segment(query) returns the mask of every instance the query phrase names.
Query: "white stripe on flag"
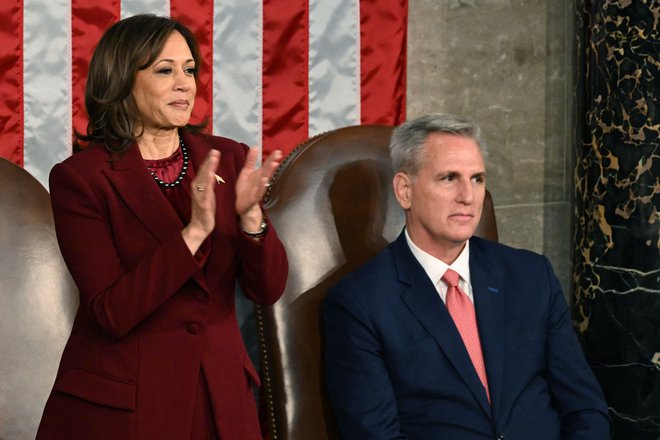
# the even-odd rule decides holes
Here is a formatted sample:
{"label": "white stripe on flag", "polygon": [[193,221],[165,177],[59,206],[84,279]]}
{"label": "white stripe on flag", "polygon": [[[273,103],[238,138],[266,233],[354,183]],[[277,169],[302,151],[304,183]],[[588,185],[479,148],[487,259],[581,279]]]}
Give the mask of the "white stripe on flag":
{"label": "white stripe on flag", "polygon": [[146,13],[151,13],[163,16],[170,16],[170,4],[169,0],[121,0],[120,9],[121,19],[139,14]]}
{"label": "white stripe on flag", "polygon": [[261,0],[216,0],[214,4],[213,69],[213,134],[229,137],[252,146],[257,145],[261,148],[262,130],[262,49],[263,37],[262,33],[263,11]]}
{"label": "white stripe on flag", "polygon": [[42,0],[24,0],[24,73],[24,167],[48,189],[48,176],[52,166],[70,156],[72,135],[71,84],[71,3],[66,0],[52,0],[45,6]]}
{"label": "white stripe on flag", "polygon": [[[262,0],[214,0],[212,48],[213,60],[205,59],[203,68],[213,68],[211,101],[213,118],[210,129],[213,133],[230,137],[251,145],[260,145],[264,140],[273,142],[273,134],[281,129],[292,134],[291,144],[304,140],[295,127],[309,127],[301,131],[310,136],[343,126],[360,124],[363,120],[389,120],[399,117],[396,106],[374,106],[374,102],[388,102],[387,96],[405,97],[405,90],[388,90],[399,85],[389,75],[398,75],[403,71],[393,68],[394,58],[384,59],[391,73],[384,72],[368,84],[387,84],[386,94],[375,94],[367,83],[361,84],[361,69],[370,69],[372,77],[384,55],[374,50],[365,60],[361,59],[361,8],[406,13],[407,2],[384,2],[377,7],[369,2],[360,5],[360,0],[308,0],[309,23],[295,22],[309,28],[308,41],[291,45],[291,57],[308,58],[308,65],[299,67],[309,73],[295,76],[295,69],[286,69],[299,93],[310,93],[287,105],[298,105],[292,111],[302,112],[303,103],[308,105],[309,115],[296,114],[294,119],[263,112],[264,98],[262,89],[274,76],[262,78],[264,57],[263,38],[270,33],[263,30],[263,22],[286,27],[282,17],[264,17],[264,11],[283,12],[271,3],[263,4]],[[72,135],[72,45],[71,14],[72,0],[22,0],[23,11],[24,65],[23,79],[24,141],[23,159],[25,168],[46,186],[48,175],[52,166],[70,155]],[[172,0],[120,0],[121,17],[147,11],[169,16]],[[271,94],[287,84],[287,75],[276,72],[276,82],[267,91]],[[374,21],[385,18],[376,16],[367,23],[365,37],[374,37]],[[299,28],[285,28],[272,33],[277,38]],[[283,127],[263,127],[263,120],[278,123]],[[277,103],[267,103],[267,109],[283,110]],[[308,57],[295,51],[304,48],[305,44],[309,47]],[[397,18],[390,16],[386,25],[393,26]],[[282,145],[286,154],[294,145]],[[298,11],[294,19],[300,20],[302,11]],[[83,18],[93,21],[98,18],[93,16]],[[265,54],[272,54],[272,47]]]}
{"label": "white stripe on flag", "polygon": [[309,136],[345,126],[360,124],[360,47],[359,0],[309,0],[309,9]]}

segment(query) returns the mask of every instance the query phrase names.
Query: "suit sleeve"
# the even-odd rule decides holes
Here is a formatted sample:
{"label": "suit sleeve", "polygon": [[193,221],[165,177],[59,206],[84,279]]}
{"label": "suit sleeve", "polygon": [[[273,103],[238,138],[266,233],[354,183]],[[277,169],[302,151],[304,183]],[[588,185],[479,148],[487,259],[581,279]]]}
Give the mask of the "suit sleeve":
{"label": "suit sleeve", "polygon": [[241,269],[237,279],[246,297],[259,304],[273,304],[278,300],[285,288],[288,272],[288,265],[286,252],[273,227],[268,219],[268,231],[266,235],[261,241],[257,242],[251,238],[244,236],[240,239],[239,250],[241,261]]}
{"label": "suit sleeve", "polygon": [[331,290],[325,302],[323,314],[324,324],[324,363],[326,387],[338,425],[344,439],[379,440],[404,440],[408,438],[400,432],[396,399],[383,357],[378,333],[370,321],[367,309],[357,301],[350,291],[340,286]]}
{"label": "suit sleeve", "polygon": [[[270,305],[277,301],[285,289],[288,273],[288,262],[285,249],[265,211],[262,207],[268,226],[268,230],[266,234],[260,241],[256,241],[243,233],[239,233],[238,252],[241,261],[238,281],[245,296],[256,303]],[[243,154],[234,154],[237,176],[245,163],[245,156],[248,147],[242,143]]]}
{"label": "suit sleeve", "polygon": [[557,279],[548,260],[544,259],[551,289],[547,344],[548,364],[547,378],[550,390],[562,420],[562,440],[590,440],[610,438],[610,423],[603,393],[586,360],[574,330],[567,305]]}
{"label": "suit sleeve", "polygon": [[121,338],[148,316],[176,292],[200,267],[189,251],[179,231],[172,234],[170,238],[157,246],[154,251],[129,268],[123,267],[116,248],[108,214],[101,196],[93,191],[90,184],[65,163],[54,166],[50,176],[51,198],[57,236],[60,249],[79,291],[81,303],[95,322],[110,335]]}

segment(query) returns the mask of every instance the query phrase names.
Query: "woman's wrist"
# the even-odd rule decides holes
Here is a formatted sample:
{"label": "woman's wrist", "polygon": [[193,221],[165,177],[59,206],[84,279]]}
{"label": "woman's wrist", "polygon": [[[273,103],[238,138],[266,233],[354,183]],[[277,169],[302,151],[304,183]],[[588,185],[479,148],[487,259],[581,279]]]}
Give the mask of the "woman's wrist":
{"label": "woman's wrist", "polygon": [[259,230],[254,232],[244,230],[243,232],[252,239],[259,240],[265,236],[268,230],[268,225],[264,217],[260,223]]}
{"label": "woman's wrist", "polygon": [[193,224],[188,224],[181,232],[183,239],[190,251],[192,255],[194,255],[208,235],[208,233],[206,233],[199,227],[197,227]]}
{"label": "woman's wrist", "polygon": [[240,225],[243,231],[248,232],[256,232],[260,229],[264,216],[260,206],[255,204],[253,207],[249,209],[246,213],[240,216]]}
{"label": "woman's wrist", "polygon": [[240,225],[243,232],[251,238],[258,239],[262,238],[267,233],[267,223],[264,215],[259,205],[255,205],[255,207],[250,209],[247,213],[240,217]]}

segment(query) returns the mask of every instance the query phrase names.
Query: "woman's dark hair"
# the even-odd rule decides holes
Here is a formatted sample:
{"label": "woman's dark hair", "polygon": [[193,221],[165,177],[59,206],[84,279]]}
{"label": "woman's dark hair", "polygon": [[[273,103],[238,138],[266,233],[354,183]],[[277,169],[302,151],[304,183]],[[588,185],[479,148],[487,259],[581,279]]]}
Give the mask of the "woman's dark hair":
{"label": "woman's dark hair", "polygon": [[[142,14],[120,20],[108,29],[101,38],[95,49],[90,63],[85,95],[85,104],[89,119],[86,135],[76,132],[74,142],[74,150],[80,150],[80,141],[103,143],[110,151],[123,152],[136,140],[135,131],[139,123],[139,113],[131,93],[134,85],[137,72],[151,65],[162,51],[167,40],[173,31],[178,31],[187,42],[196,66],[194,77],[196,81],[201,63],[200,51],[193,33],[185,26],[173,19],[149,14]],[[205,125],[196,126],[190,125],[188,127],[198,131]]]}

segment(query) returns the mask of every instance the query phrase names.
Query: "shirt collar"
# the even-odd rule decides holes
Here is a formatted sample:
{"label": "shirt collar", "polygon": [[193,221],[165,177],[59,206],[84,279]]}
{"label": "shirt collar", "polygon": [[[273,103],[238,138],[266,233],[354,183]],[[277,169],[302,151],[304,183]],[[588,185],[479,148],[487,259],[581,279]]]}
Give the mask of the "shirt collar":
{"label": "shirt collar", "polygon": [[469,239],[466,243],[463,249],[455,261],[450,265],[426,252],[413,243],[406,229],[404,229],[406,240],[413,254],[436,287],[447,269],[450,268],[458,273],[461,277],[459,284],[466,293],[469,291],[468,296],[471,296],[471,286],[469,262]]}

